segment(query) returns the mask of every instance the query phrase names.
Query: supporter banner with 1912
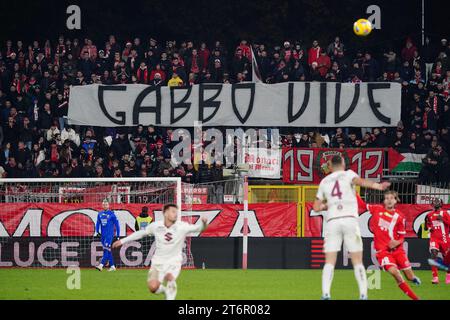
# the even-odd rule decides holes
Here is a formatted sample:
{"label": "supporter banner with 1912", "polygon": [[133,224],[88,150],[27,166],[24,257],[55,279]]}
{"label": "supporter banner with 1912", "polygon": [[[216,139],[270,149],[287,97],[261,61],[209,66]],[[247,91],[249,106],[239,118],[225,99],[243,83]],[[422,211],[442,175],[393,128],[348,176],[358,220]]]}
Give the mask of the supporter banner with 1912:
{"label": "supporter banner with 1912", "polygon": [[[11,203],[0,211],[0,237],[56,237],[93,236],[98,211],[102,210],[100,203]],[[272,203],[270,204],[250,204],[248,213],[249,237],[297,237],[297,203]],[[209,224],[208,228],[199,236],[204,237],[242,237],[244,215],[243,205],[227,204],[193,204],[192,209],[184,208],[182,218],[192,223],[200,223],[200,217],[206,217]],[[135,218],[141,211],[143,206],[147,206],[156,221],[163,220],[162,205],[156,204],[131,204],[112,204],[111,206],[119,220],[121,236],[126,236],[134,230]]]}
{"label": "supporter banner with 1912", "polygon": [[397,83],[365,83],[355,84],[347,83],[291,82],[270,85],[257,83],[219,84],[203,84],[186,87],[156,87],[138,84],[118,85],[91,85],[71,87],[68,114],[68,120],[70,124],[108,127],[146,125],[192,127],[200,120],[204,126],[284,126],[365,127],[396,126],[400,119],[401,85]]}
{"label": "supporter banner with 1912", "polygon": [[285,183],[306,184],[319,184],[322,178],[330,172],[327,161],[334,155],[341,155],[344,159],[348,168],[353,170],[361,177],[379,181],[383,173],[384,151],[381,149],[346,149],[348,150],[317,148],[312,149],[306,148],[283,148],[282,162],[283,174],[283,180]]}
{"label": "supporter banner with 1912", "polygon": [[[422,236],[422,230],[421,225],[424,223],[426,215],[434,209],[430,205],[406,204],[399,204],[396,208],[402,213],[404,214],[406,222],[406,237],[416,238]],[[312,208],[312,203],[306,203],[304,216],[303,227],[304,228],[303,233],[305,237],[323,237],[323,232],[324,221],[323,216],[324,212],[315,212]],[[374,236],[369,226],[369,222],[372,214],[364,208],[360,208],[359,222],[362,236],[370,238]],[[450,205],[445,205],[444,210],[450,210]]]}

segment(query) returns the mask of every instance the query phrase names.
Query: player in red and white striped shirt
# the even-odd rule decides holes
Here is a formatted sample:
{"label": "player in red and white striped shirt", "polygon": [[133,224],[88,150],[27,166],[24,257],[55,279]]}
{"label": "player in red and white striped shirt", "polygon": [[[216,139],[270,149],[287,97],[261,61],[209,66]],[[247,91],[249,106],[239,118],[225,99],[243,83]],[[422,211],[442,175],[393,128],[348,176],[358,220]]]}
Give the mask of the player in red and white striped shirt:
{"label": "player in red and white striped shirt", "polygon": [[359,205],[367,208],[372,215],[370,222],[370,228],[374,235],[374,244],[376,252],[376,257],[380,265],[393,276],[401,290],[413,300],[419,299],[409,286],[404,280],[400,271],[403,271],[406,278],[417,285],[421,284],[420,279],[416,276],[412,270],[410,262],[403,247],[404,237],[406,233],[405,226],[405,219],[403,214],[395,208],[398,201],[398,197],[397,192],[391,190],[384,192],[384,205],[366,205],[358,195]]}
{"label": "player in red and white striped shirt", "polygon": [[[430,231],[430,239],[429,246],[431,257],[431,259],[437,262],[439,253],[443,256],[443,265],[450,265],[450,213],[446,210],[442,209],[442,199],[434,199],[433,204],[435,210],[427,214],[425,221],[425,228]],[[432,284],[439,284],[438,271],[438,267],[433,265],[432,266]],[[446,280],[446,284],[450,284],[450,270],[447,270]]]}

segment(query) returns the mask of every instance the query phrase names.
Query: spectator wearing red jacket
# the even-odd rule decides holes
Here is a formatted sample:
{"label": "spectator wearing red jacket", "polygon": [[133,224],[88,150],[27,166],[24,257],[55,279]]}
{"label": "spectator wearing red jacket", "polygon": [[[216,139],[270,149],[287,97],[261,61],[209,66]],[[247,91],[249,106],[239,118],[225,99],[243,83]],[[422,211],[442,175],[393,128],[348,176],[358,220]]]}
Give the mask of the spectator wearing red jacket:
{"label": "spectator wearing red jacket", "polygon": [[248,45],[246,40],[242,40],[239,46],[237,48],[242,50],[242,55],[248,59],[250,61],[251,61],[252,57],[250,46]]}
{"label": "spectator wearing red jacket", "polygon": [[86,39],[85,44],[81,51],[81,55],[82,55],[87,52],[90,60],[95,61],[97,57],[97,48],[90,39]]}
{"label": "spectator wearing red jacket", "polygon": [[290,59],[294,56],[294,53],[291,47],[291,45],[289,41],[285,41],[283,45],[283,49],[281,50],[281,54],[283,58],[286,62],[287,63],[289,63]]}
{"label": "spectator wearing red jacket", "polygon": [[203,57],[201,57],[197,50],[198,49],[192,49],[192,53],[191,54],[186,60],[187,67],[187,71],[196,74],[198,74],[204,71],[204,61]]}
{"label": "spectator wearing red jacket", "polygon": [[203,69],[202,71],[206,71],[207,66],[208,66],[210,55],[210,51],[207,47],[205,42],[202,42],[198,51],[198,55],[200,58],[202,63]]}
{"label": "spectator wearing red jacket", "polygon": [[317,62],[317,61],[320,56],[321,49],[317,40],[314,40],[312,46],[308,51],[308,64],[311,66],[313,62]]}
{"label": "spectator wearing red jacket", "polygon": [[136,73],[137,82],[143,84],[148,84],[150,79],[150,75],[147,66],[145,62],[141,62],[139,67]]}
{"label": "spectator wearing red jacket", "polygon": [[150,80],[154,80],[155,78],[155,74],[159,74],[162,81],[164,81],[166,78],[166,74],[161,68],[160,64],[157,64],[154,70],[153,69],[150,75]]}
{"label": "spectator wearing red jacket", "polygon": [[331,66],[331,60],[324,50],[322,50],[320,55],[317,60],[318,65],[318,69],[321,76],[324,78]]}

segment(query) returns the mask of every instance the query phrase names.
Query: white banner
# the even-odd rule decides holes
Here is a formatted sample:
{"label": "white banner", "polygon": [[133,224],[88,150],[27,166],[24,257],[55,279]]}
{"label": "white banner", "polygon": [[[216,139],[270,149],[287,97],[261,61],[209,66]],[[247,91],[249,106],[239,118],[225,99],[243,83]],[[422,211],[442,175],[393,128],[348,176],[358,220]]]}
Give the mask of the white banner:
{"label": "white banner", "polygon": [[249,165],[248,177],[258,178],[280,179],[280,175],[281,165],[280,161],[281,157],[281,149],[252,148],[248,148],[245,159],[245,163]]}
{"label": "white banner", "polygon": [[401,107],[401,86],[397,83],[368,83],[354,84],[348,83],[291,82],[276,84],[245,83],[235,84],[203,84],[180,88],[154,87],[139,84],[119,85],[92,85],[71,87],[68,116],[69,124],[100,126],[105,127],[145,125],[154,125],[178,127],[192,127],[196,121],[201,121],[204,126],[242,126],[271,127],[283,126],[304,127],[365,127],[396,126],[400,119]]}
{"label": "white banner", "polygon": [[450,189],[433,187],[434,186],[420,185],[416,185],[416,192],[417,190],[416,203],[419,204],[431,204],[433,200],[437,199],[441,199],[442,200],[444,204],[450,204]]}

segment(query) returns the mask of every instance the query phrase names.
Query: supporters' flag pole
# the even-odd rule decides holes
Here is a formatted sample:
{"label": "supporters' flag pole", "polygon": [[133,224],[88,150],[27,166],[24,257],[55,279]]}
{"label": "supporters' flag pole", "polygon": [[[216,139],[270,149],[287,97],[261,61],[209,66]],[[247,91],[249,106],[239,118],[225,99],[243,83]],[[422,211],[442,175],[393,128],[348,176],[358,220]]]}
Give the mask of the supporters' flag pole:
{"label": "supporters' flag pole", "polygon": [[252,82],[257,83],[262,83],[261,77],[256,59],[253,49],[253,47],[251,47],[252,61]]}
{"label": "supporters' flag pole", "polygon": [[393,148],[389,148],[388,151],[388,163],[389,171],[391,171],[395,168],[396,168],[399,163],[403,161],[406,157],[401,154],[394,149]]}
{"label": "supporters' flag pole", "polygon": [[422,46],[424,46],[425,42],[425,0],[422,0],[421,21],[421,38]]}
{"label": "supporters' flag pole", "polygon": [[244,193],[243,197],[244,201],[244,210],[243,215],[244,213],[243,234],[243,247],[242,266],[243,270],[246,270],[248,265],[248,259],[247,255],[248,251],[248,180],[246,175],[244,178]]}
{"label": "supporters' flag pole", "polygon": [[177,177],[176,180],[177,185],[176,186],[176,204],[178,208],[179,212],[179,213],[177,216],[177,221],[181,221],[182,211],[182,182],[180,177]]}

